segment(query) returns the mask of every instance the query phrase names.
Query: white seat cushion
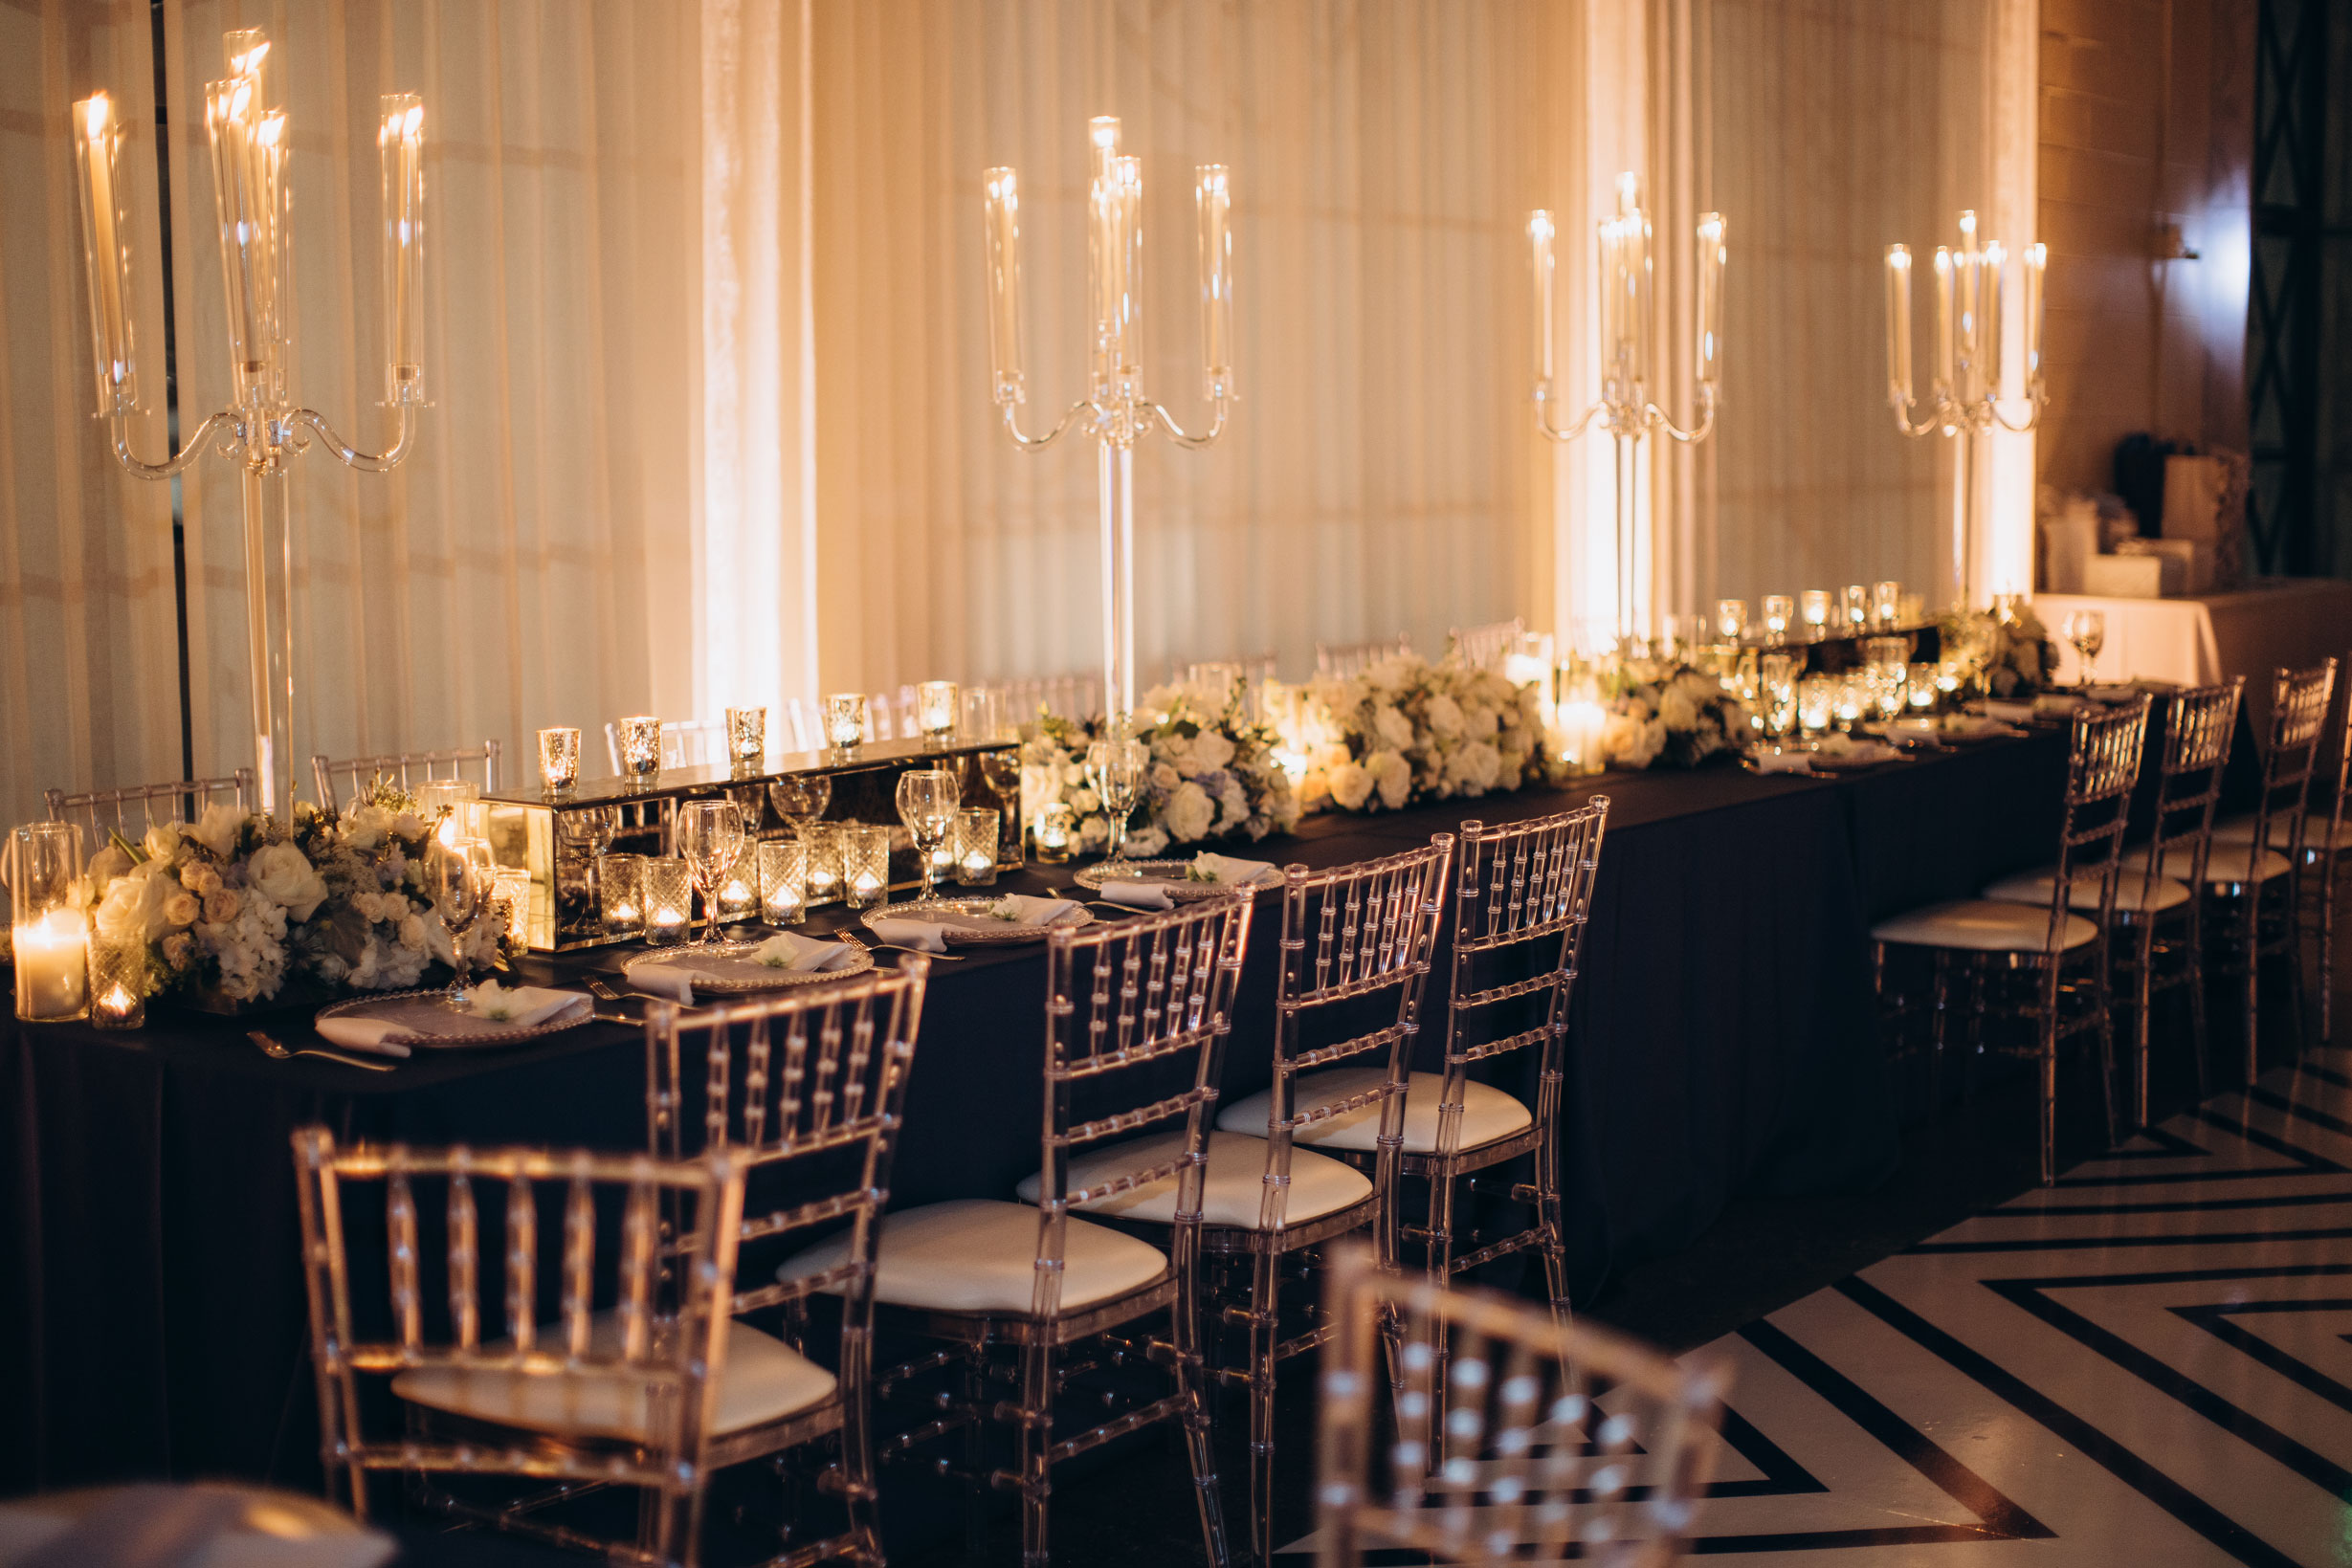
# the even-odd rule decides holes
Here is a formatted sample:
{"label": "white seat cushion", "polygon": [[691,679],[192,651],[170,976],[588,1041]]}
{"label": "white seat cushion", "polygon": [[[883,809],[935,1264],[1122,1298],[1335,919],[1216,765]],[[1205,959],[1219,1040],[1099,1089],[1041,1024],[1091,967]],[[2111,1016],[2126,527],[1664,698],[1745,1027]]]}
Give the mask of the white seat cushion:
{"label": "white seat cushion", "polygon": [[[1509,1093],[1475,1080],[1467,1081],[1456,1150],[1467,1150],[1516,1135],[1533,1124],[1528,1108]],[[1375,1103],[1297,1128],[1293,1143],[1356,1151],[1374,1151],[1380,1127],[1380,1106]],[[1442,1073],[1413,1072],[1409,1075],[1402,1146],[1407,1153],[1431,1153],[1436,1148],[1438,1113],[1445,1081]],[[1385,1068],[1341,1068],[1300,1076],[1293,1086],[1294,1114],[1326,1103],[1343,1101],[1377,1088],[1387,1075]],[[1217,1128],[1261,1139],[1266,1136],[1272,1090],[1240,1100],[1220,1113]]]}
{"label": "white seat cushion", "polygon": [[[2255,818],[2250,814],[2218,821],[2213,828],[2213,841],[2216,846],[2252,844],[2255,828]],[[2316,812],[2308,818],[2304,831],[2306,849],[2323,850],[2329,848],[2330,824],[2326,816]],[[2352,818],[2348,818],[2341,826],[2334,829],[2334,848],[2339,850],[2352,850]],[[2274,845],[2291,843],[2292,835],[2289,824],[2274,821],[2269,826],[2268,836]]]}
{"label": "white seat cushion", "polygon": [[[1203,1206],[1204,1224],[1254,1230],[1261,1223],[1267,1144],[1263,1140],[1227,1132],[1210,1134]],[[1293,1226],[1338,1211],[1371,1196],[1371,1181],[1349,1164],[1294,1146],[1284,1223]],[[1165,1162],[1180,1153],[1186,1137],[1182,1130],[1087,1151],[1071,1161],[1064,1190],[1083,1190],[1125,1172]],[[1129,1220],[1173,1225],[1178,1181],[1166,1179],[1084,1204],[1081,1210]],[[1018,1197],[1034,1204],[1041,1187],[1040,1176],[1034,1173],[1017,1185]]]}
{"label": "white seat cushion", "polygon": [[[2291,867],[2284,856],[2265,850],[2256,857],[2250,842],[2231,845],[2214,844],[2209,849],[2206,871],[2208,883],[2215,886],[2251,881],[2264,881],[2287,873]],[[2177,848],[2165,856],[2164,874],[2186,882],[2193,871],[2193,855],[2186,848]],[[2143,874],[2149,856],[2145,846],[2125,851],[2118,862],[2130,874]]]}
{"label": "white seat cushion", "polygon": [[[1027,1314],[1032,1306],[1039,1225],[1039,1211],[1026,1204],[987,1200],[955,1200],[889,1214],[884,1218],[877,1253],[876,1299],[910,1308],[956,1312]],[[1169,1264],[1162,1250],[1129,1235],[1075,1218],[1067,1221],[1061,1306],[1071,1311],[1131,1292],[1165,1274]],[[787,1283],[836,1267],[847,1257],[851,1240],[846,1231],[788,1260],[776,1272]]]}
{"label": "white seat cushion", "polygon": [[[2150,896],[2143,864],[2117,876],[2114,907],[2120,912],[2164,911],[2186,903],[2190,894],[2185,883],[2168,878],[2159,878]],[[2054,894],[2055,869],[2046,868],[2010,875],[1984,889],[1984,897],[1994,901],[2033,905],[2047,910]],[[2071,910],[2096,912],[2099,906],[2100,884],[2095,875],[2074,879],[2069,889],[2069,906]]]}
{"label": "white seat cushion", "polygon": [[[1984,951],[2029,952],[2045,950],[2051,935],[2047,906],[2037,909],[2028,904],[1984,900],[1956,900],[1909,911],[1875,925],[1872,931],[1873,939],[1879,942]],[[2064,951],[2095,940],[2098,931],[2092,922],[2071,914],[2067,916],[2058,945]]]}
{"label": "white seat cushion", "polygon": [[[495,1424],[557,1434],[647,1442],[647,1382],[615,1368],[547,1375],[442,1367],[404,1370],[390,1383],[394,1394],[412,1402]],[[833,1395],[835,1376],[777,1339],[739,1321],[731,1321],[719,1385],[715,1435],[735,1432],[812,1407]],[[591,1356],[617,1358],[621,1353],[622,1332],[618,1311],[598,1314],[591,1321]],[[539,1330],[539,1349],[560,1354],[563,1342],[561,1325],[545,1325]],[[495,1354],[511,1346],[503,1342],[484,1348]]]}

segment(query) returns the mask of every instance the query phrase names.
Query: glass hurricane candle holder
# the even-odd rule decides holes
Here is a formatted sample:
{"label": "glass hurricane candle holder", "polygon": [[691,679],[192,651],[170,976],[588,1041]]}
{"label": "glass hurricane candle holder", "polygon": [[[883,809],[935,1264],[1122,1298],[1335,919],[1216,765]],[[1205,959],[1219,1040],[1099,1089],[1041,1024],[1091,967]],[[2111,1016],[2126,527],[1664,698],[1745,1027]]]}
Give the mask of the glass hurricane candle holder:
{"label": "glass hurricane candle holder", "polygon": [[82,1017],[88,998],[88,924],[78,887],[83,867],[78,825],[44,821],[18,828],[10,836],[5,851],[9,889],[11,896],[16,1017],[26,1021],[58,1021]]}
{"label": "glass hurricane candle holder", "polygon": [[1795,725],[1797,701],[1796,661],[1794,655],[1780,651],[1765,651],[1759,662],[1760,716],[1764,735],[1774,739],[1786,737]]}
{"label": "glass hurricane candle holder", "polygon": [[808,825],[801,829],[801,838],[806,847],[806,882],[807,901],[811,905],[835,899],[841,895],[842,842],[843,824],[819,822]]}
{"label": "glass hurricane candle holder", "polygon": [[807,845],[799,840],[775,839],[760,841],[754,848],[761,919],[768,925],[778,927],[798,924],[806,916]]}
{"label": "glass hurricane candle holder", "polygon": [[1035,815],[1032,828],[1036,858],[1040,863],[1053,864],[1066,863],[1072,858],[1073,847],[1076,834],[1075,812],[1069,803],[1056,801],[1041,805]]}
{"label": "glass hurricane candle holder", "polygon": [[95,1027],[130,1029],[144,1026],[144,990],[148,968],[148,952],[144,939],[115,940],[93,931],[87,940],[89,1020]]}
{"label": "glass hurricane candle holder", "polygon": [[1838,682],[1827,675],[1811,675],[1803,679],[1798,686],[1798,706],[1800,725],[1806,737],[1819,737],[1831,728],[1834,713]]}
{"label": "glass hurricane candle holder", "polygon": [[956,882],[961,886],[990,887],[996,882],[1000,811],[992,807],[965,807],[959,810],[951,847]]}
{"label": "glass hurricane candle holder", "polygon": [[651,945],[663,946],[683,943],[692,933],[693,869],[682,856],[648,857],[641,866],[645,940]]}
{"label": "glass hurricane candle holder", "polygon": [[716,894],[720,918],[723,921],[740,921],[752,918],[758,908],[761,884],[758,867],[756,842],[746,840],[733,866],[721,881]]}
{"label": "glass hurricane candle holder", "polygon": [[1723,644],[1738,645],[1745,634],[1748,607],[1743,599],[1723,599],[1716,603],[1716,629]]}
{"label": "glass hurricane candle holder", "polygon": [[1795,603],[1790,597],[1784,595],[1769,595],[1763,600],[1763,613],[1767,646],[1779,647],[1786,642],[1787,630],[1794,614]]}
{"label": "glass hurricane candle holder", "polygon": [[828,743],[838,750],[851,750],[864,743],[868,731],[868,698],[861,693],[841,693],[830,695],[824,698],[824,720]]}
{"label": "glass hurricane candle holder", "polygon": [[1831,593],[1825,589],[1808,589],[1801,595],[1802,616],[1808,640],[1820,641],[1827,633],[1831,599]]}
{"label": "glass hurricane candle holder", "polygon": [[766,707],[726,709],[727,743],[730,762],[738,769],[756,768],[764,760],[766,752]]}
{"label": "glass hurricane candle holder", "polygon": [[642,871],[646,857],[632,853],[608,853],[598,860],[599,910],[604,934],[613,937],[639,937],[644,931]]}
{"label": "glass hurricane candle holder", "polygon": [[569,793],[578,784],[581,755],[582,736],[578,727],[554,727],[538,731],[539,766],[543,786],[549,795],[559,796]]}
{"label": "glass hurricane candle holder", "polygon": [[880,907],[888,902],[888,887],[891,831],[887,826],[845,825],[842,833],[842,885],[845,905],[854,911]]}
{"label": "glass hurricane candle holder", "polygon": [[623,777],[633,780],[649,779],[660,772],[662,720],[651,716],[636,716],[620,718],[618,731],[621,768]]}
{"label": "glass hurricane candle holder", "polygon": [[1928,663],[1915,662],[1908,666],[1905,684],[1906,701],[1915,714],[1926,712],[1936,705],[1940,683],[1937,666]]}
{"label": "glass hurricane candle holder", "polygon": [[1891,629],[1900,623],[1901,596],[1901,584],[1896,581],[1880,581],[1872,585],[1873,624],[1881,629]]}
{"label": "glass hurricane candle holder", "polygon": [[917,708],[918,729],[924,741],[934,745],[944,745],[954,738],[957,730],[959,708],[959,687],[953,681],[925,681],[917,686]]}
{"label": "glass hurricane candle holder", "polygon": [[1844,633],[1850,635],[1857,634],[1868,627],[1868,590],[1861,585],[1850,585],[1844,590],[1842,606],[1842,626]]}

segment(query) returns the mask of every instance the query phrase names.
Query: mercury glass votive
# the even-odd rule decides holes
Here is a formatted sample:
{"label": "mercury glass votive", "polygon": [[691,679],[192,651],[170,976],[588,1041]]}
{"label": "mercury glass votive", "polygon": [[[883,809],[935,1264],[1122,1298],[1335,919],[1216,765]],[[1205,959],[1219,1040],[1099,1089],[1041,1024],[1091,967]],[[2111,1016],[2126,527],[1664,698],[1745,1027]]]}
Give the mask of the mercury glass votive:
{"label": "mercury glass votive", "polygon": [[760,841],[756,846],[757,885],[761,902],[761,919],[766,924],[777,927],[798,924],[806,916],[807,846],[800,840],[774,839]]}
{"label": "mercury glass votive", "polygon": [[1899,624],[1901,605],[1901,584],[1897,581],[1881,581],[1873,585],[1872,593],[1873,624],[1879,628],[1890,629]]}
{"label": "mercury glass votive", "polygon": [[965,807],[958,810],[951,845],[956,882],[963,886],[991,886],[996,882],[1000,811],[991,807]]}
{"label": "mercury glass votive", "polygon": [[917,709],[918,728],[924,742],[943,746],[955,736],[959,710],[959,687],[954,681],[924,681],[917,686]]}
{"label": "mercury glass votive", "polygon": [[1071,859],[1076,833],[1075,811],[1068,803],[1056,801],[1041,805],[1035,815],[1032,828],[1037,860],[1041,863],[1066,863]]}
{"label": "mercury glass votive", "polygon": [[598,861],[599,914],[604,934],[614,937],[638,937],[644,930],[642,871],[646,856],[627,852],[604,854]]}
{"label": "mercury glass votive", "polygon": [[824,698],[824,722],[827,740],[832,747],[847,750],[864,744],[868,732],[868,697],[860,693],[836,693]]}
{"label": "mercury glass votive", "polygon": [[566,794],[576,786],[579,777],[582,739],[581,731],[574,727],[557,727],[538,730],[539,767],[544,788],[551,795]]}
{"label": "mercury glass votive", "polygon": [[144,939],[116,940],[108,939],[94,930],[87,940],[89,1022],[98,1028],[136,1029],[144,1026],[144,988],[148,967],[148,951]]}
{"label": "mercury glass votive", "polygon": [[680,856],[647,857],[641,867],[645,940],[650,944],[659,946],[681,944],[692,934],[693,888],[690,864]]}
{"label": "mercury glass votive", "polygon": [[755,766],[764,760],[766,751],[766,707],[730,708],[726,710],[728,754],[731,762],[736,767]]}
{"label": "mercury glass votive", "polygon": [[1803,679],[1798,685],[1798,706],[1800,725],[1807,737],[1817,737],[1830,729],[1834,715],[1837,682],[1827,675],[1811,675]]}
{"label": "mercury glass votive", "polygon": [[1851,585],[1844,588],[1841,629],[1845,635],[1858,634],[1868,626],[1868,590],[1861,585]]}
{"label": "mercury glass votive", "polygon": [[759,905],[760,879],[755,841],[746,840],[734,864],[721,880],[716,894],[720,918],[723,921],[739,921],[752,918]]}
{"label": "mercury glass votive", "polygon": [[887,904],[891,831],[887,826],[845,825],[842,833],[842,879],[844,901],[848,909],[864,910]]}
{"label": "mercury glass votive", "polygon": [[1807,589],[1801,595],[1802,616],[1808,640],[1818,641],[1826,635],[1831,607],[1831,596],[1827,589]]}
{"label": "mercury glass votive", "polygon": [[653,777],[660,771],[662,723],[658,718],[647,716],[625,717],[618,721],[619,748],[622,775],[630,779],[644,779]]}
{"label": "mercury glass votive", "polygon": [[1923,713],[1933,708],[1936,702],[1940,684],[1937,666],[1921,662],[1913,662],[1908,667],[1905,689],[1907,702],[1913,713]]}
{"label": "mercury glass votive", "polygon": [[1767,646],[1778,647],[1786,642],[1787,630],[1794,614],[1795,603],[1788,595],[1768,595],[1763,601],[1763,612]]}

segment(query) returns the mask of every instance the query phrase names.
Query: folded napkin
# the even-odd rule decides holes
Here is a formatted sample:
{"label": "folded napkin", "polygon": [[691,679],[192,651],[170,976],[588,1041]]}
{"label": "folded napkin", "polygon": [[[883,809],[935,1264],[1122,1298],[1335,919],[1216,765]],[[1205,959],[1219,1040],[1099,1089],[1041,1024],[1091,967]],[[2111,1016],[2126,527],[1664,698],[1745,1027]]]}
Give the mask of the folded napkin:
{"label": "folded napkin", "polygon": [[845,967],[854,961],[854,950],[844,942],[821,940],[788,932],[779,932],[747,955],[751,960],[766,966],[799,972],[820,972]]}
{"label": "folded napkin", "polygon": [[1067,899],[1040,897],[1014,894],[1002,897],[990,906],[989,914],[1010,924],[1034,927],[1076,922],[1083,919],[1085,913],[1083,905]]}
{"label": "folded napkin", "polygon": [[1105,882],[1098,891],[1103,900],[1140,910],[1161,911],[1174,908],[1174,902],[1164,884],[1127,881]]}
{"label": "folded napkin", "polygon": [[314,1026],[318,1033],[335,1045],[349,1049],[400,1057],[411,1055],[410,1048],[405,1042],[416,1037],[414,1030],[392,1020],[366,1016],[339,1015],[317,1019]]}
{"label": "folded napkin", "polygon": [[624,965],[624,979],[635,989],[690,1005],[694,1003],[693,983],[695,980],[716,981],[724,978],[716,972],[700,973],[689,965],[641,961]]}
{"label": "folded napkin", "polygon": [[1257,881],[1274,869],[1272,864],[1203,851],[1196,855],[1187,872],[1187,879],[1224,886],[1238,886]]}
{"label": "folded napkin", "polygon": [[1804,752],[1790,749],[1764,750],[1761,749],[1749,754],[1750,765],[1760,773],[1809,774],[1812,770],[1810,756]]}
{"label": "folded napkin", "polygon": [[592,1010],[592,999],[582,993],[528,986],[503,987],[495,979],[477,986],[470,1011],[473,1016],[517,1027],[534,1027],[564,1019],[574,1012],[584,1015]]}
{"label": "folded napkin", "polygon": [[2016,723],[2031,719],[2036,705],[2030,700],[2015,701],[1997,699],[1987,699],[1984,705],[1986,717],[2002,722]]}
{"label": "folded napkin", "polygon": [[1863,763],[1892,761],[1903,755],[1898,747],[1879,741],[1854,739],[1831,733],[1817,743],[1817,755],[1840,762]]}
{"label": "folded napkin", "polygon": [[876,938],[887,943],[932,953],[944,953],[946,949],[944,934],[947,928],[940,924],[913,919],[884,917],[869,922],[869,928]]}

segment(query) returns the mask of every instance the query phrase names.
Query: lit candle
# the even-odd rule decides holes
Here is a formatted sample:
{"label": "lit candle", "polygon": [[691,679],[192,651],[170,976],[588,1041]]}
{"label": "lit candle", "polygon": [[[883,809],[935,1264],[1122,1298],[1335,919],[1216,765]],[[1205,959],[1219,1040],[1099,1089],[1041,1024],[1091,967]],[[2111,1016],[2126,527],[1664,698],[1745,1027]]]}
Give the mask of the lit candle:
{"label": "lit candle", "polygon": [[1127,390],[1140,396],[1142,311],[1141,293],[1143,245],[1142,217],[1143,187],[1140,158],[1124,154],[1114,161],[1118,247],[1121,257],[1119,276],[1118,366]]}
{"label": "lit candle", "polygon": [[382,95],[379,141],[385,224],[384,263],[390,306],[388,327],[388,400],[395,403],[423,401],[421,360],[423,259],[422,249],[423,194],[422,103],[415,94]]}
{"label": "lit candle", "polygon": [[1125,255],[1119,221],[1120,203],[1116,186],[1120,121],[1106,115],[1090,121],[1090,145],[1094,164],[1089,185],[1090,287],[1093,302],[1093,342],[1090,346],[1092,394],[1098,402],[1110,399],[1116,375]]}
{"label": "lit candle", "polygon": [[1206,396],[1212,400],[1233,392],[1231,343],[1232,340],[1231,270],[1230,220],[1231,194],[1229,173],[1223,165],[1203,165],[1196,167],[1196,191],[1201,247],[1202,321]]}
{"label": "lit candle", "polygon": [[1699,326],[1697,345],[1697,379],[1710,386],[1720,380],[1723,285],[1723,271],[1727,259],[1726,224],[1720,213],[1702,213],[1697,228],[1697,285]]}
{"label": "lit candle", "polygon": [[1986,244],[1979,276],[1979,308],[1986,393],[1997,398],[2002,394],[2004,361],[2003,325],[2003,302],[2006,292],[2006,250],[1999,242]]}
{"label": "lit candle", "polygon": [[1965,210],[1960,214],[1961,246],[1954,264],[1955,319],[1958,336],[1956,354],[1960,384],[1954,390],[1963,398],[1972,398],[1982,374],[1980,297],[1982,254],[1978,247],[1976,213]]}
{"label": "lit candle", "polygon": [[1554,258],[1555,225],[1550,211],[1540,209],[1532,213],[1528,225],[1533,265],[1533,314],[1535,341],[1535,374],[1539,389],[1547,394],[1555,376]]}
{"label": "lit candle", "polygon": [[120,239],[116,160],[121,139],[112,116],[110,99],[102,92],[77,103],[74,108],[84,218],[85,258],[93,302],[94,355],[100,416],[127,410],[134,394],[131,373],[132,349],[127,316],[127,256]]}
{"label": "lit candle", "polygon": [[1937,325],[1937,384],[1940,389],[1952,389],[1954,375],[1953,303],[1953,258],[1949,248],[1939,246],[1935,254]]}
{"label": "lit candle", "polygon": [[959,705],[959,687],[952,681],[924,681],[917,687],[918,726],[925,740],[943,742],[952,737],[955,731]]}
{"label": "lit candle", "polygon": [[58,1020],[78,1017],[85,1009],[87,995],[86,922],[78,911],[54,908],[33,920],[16,922],[13,927],[16,1013],[23,1020]]}
{"label": "lit candle", "polygon": [[1020,405],[1026,398],[1018,332],[1018,188],[1016,171],[1010,167],[995,167],[985,171],[986,225],[991,295],[990,347],[996,402],[1006,405]]}
{"label": "lit candle", "polygon": [[2047,259],[2046,245],[2037,242],[2027,247],[2023,254],[2023,277],[2025,330],[2025,373],[2029,386],[2039,378],[2041,371],[2041,350],[2043,336],[2044,280]]}
{"label": "lit candle", "polygon": [[1895,244],[1887,249],[1887,336],[1889,359],[1890,399],[1898,409],[1908,402],[1913,383],[1911,306],[1911,256],[1906,245]]}

